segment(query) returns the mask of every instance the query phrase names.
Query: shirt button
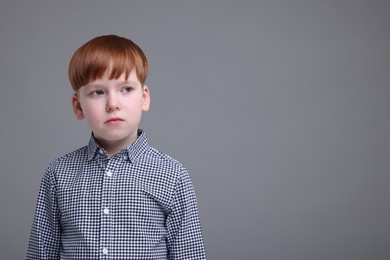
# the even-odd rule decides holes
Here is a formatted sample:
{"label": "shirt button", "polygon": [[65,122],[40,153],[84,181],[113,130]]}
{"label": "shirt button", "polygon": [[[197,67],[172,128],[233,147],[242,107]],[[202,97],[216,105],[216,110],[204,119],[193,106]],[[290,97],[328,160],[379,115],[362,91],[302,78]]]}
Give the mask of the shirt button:
{"label": "shirt button", "polygon": [[105,215],[109,214],[109,210],[110,209],[106,208],[103,210],[104,214],[107,214]]}
{"label": "shirt button", "polygon": [[114,174],[110,171],[109,171],[106,173],[108,177],[110,177]]}
{"label": "shirt button", "polygon": [[100,149],[97,151],[101,154],[104,154],[104,151],[101,149]]}
{"label": "shirt button", "polygon": [[108,249],[107,248],[103,248],[102,252],[103,252],[104,255],[107,255],[108,253]]}

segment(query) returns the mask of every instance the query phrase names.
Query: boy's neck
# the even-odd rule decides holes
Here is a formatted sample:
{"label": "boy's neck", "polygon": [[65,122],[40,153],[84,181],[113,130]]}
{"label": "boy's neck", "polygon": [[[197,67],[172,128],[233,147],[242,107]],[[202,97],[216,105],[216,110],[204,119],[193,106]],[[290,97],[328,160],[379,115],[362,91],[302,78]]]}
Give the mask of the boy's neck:
{"label": "boy's neck", "polygon": [[107,153],[109,157],[111,157],[123,149],[129,146],[135,142],[138,137],[138,134],[135,138],[127,140],[110,141],[102,140],[98,140],[98,139],[94,137],[97,144],[103,148],[104,148]]}

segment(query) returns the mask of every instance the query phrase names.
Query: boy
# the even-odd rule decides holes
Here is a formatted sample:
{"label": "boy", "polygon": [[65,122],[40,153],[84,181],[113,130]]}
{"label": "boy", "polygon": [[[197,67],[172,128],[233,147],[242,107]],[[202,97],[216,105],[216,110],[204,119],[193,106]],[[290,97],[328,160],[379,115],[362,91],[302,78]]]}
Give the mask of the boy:
{"label": "boy", "polygon": [[82,46],[74,53],[69,66],[69,78],[75,92],[72,98],[72,105],[76,118],[80,120],[85,119],[92,131],[91,137],[88,145],[57,159],[50,164],[42,180],[26,259],[89,259],[205,259],[205,255],[195,195],[189,175],[185,167],[174,159],[149,146],[144,132],[138,128],[143,111],[148,111],[150,102],[149,90],[145,83],[148,71],[147,59],[141,49],[130,40],[114,35],[107,35],[94,38]]}

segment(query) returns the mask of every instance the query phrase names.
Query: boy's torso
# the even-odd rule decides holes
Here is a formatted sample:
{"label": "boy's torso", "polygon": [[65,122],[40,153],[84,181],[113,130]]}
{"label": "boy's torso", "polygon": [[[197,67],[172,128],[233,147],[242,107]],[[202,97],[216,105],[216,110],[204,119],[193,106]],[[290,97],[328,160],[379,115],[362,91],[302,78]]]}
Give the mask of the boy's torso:
{"label": "boy's torso", "polygon": [[135,258],[138,256],[164,259],[167,254],[166,242],[167,238],[167,230],[165,225],[166,217],[170,210],[174,188],[184,167],[174,159],[148,146],[145,141],[142,154],[135,154],[125,150],[109,158],[96,147],[95,151],[91,151],[91,145],[85,147],[61,157],[51,165],[52,176],[55,180],[57,198],[61,219],[61,238],[65,256],[73,257],[82,252],[89,255],[98,257],[101,252],[114,254],[133,253]]}

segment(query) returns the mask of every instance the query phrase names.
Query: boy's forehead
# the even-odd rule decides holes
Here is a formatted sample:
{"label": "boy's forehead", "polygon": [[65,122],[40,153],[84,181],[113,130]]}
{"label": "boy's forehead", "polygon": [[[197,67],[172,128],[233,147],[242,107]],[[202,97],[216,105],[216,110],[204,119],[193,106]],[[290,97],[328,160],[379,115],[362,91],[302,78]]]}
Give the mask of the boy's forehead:
{"label": "boy's forehead", "polygon": [[117,84],[130,83],[134,85],[137,85],[141,83],[138,79],[135,68],[134,67],[126,78],[126,73],[125,71],[121,73],[118,77],[113,77],[111,69],[107,69],[105,73],[99,78],[93,79],[88,83],[85,85],[88,86],[100,84],[108,84],[106,83]]}

